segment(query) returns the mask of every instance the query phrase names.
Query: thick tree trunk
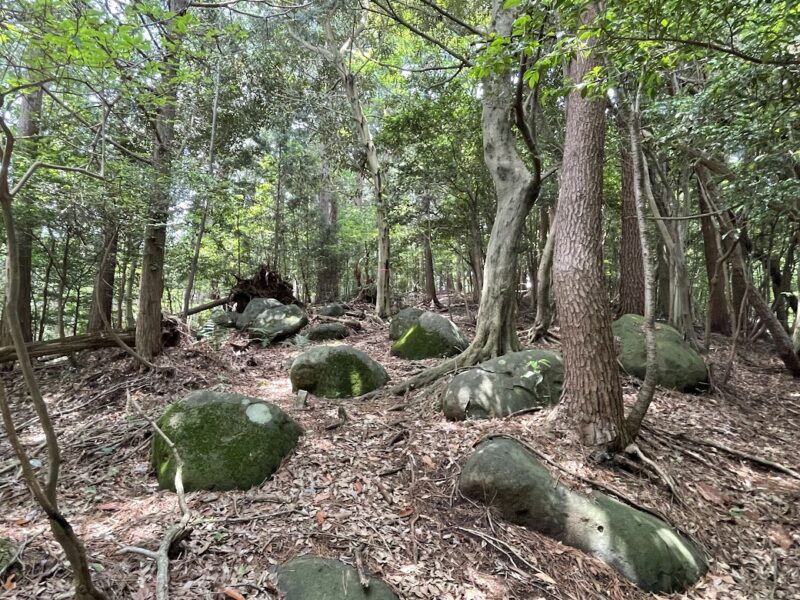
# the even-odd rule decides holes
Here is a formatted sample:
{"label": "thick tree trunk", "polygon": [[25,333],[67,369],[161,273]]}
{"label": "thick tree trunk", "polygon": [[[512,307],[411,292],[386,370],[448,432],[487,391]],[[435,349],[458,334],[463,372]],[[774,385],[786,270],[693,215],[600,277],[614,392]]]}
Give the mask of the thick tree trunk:
{"label": "thick tree trunk", "polygon": [[[32,340],[32,263],[33,235],[34,225],[29,206],[18,220],[18,276],[19,290],[18,317],[24,339],[27,343]],[[35,148],[34,143],[27,139],[39,136],[43,94],[41,88],[37,88],[32,93],[21,95],[21,102],[18,125],[17,139],[27,145],[31,149]],[[6,345],[11,343],[11,333],[5,317],[0,325],[0,344]],[[23,190],[21,197],[26,204],[30,205],[31,201]]]}
{"label": "thick tree trunk", "polygon": [[[179,60],[177,49],[178,39],[168,24],[175,21],[168,21],[163,41],[165,55],[163,60],[160,87],[160,97],[163,103],[158,109],[153,126],[153,145],[152,162],[155,172],[155,180],[152,184],[147,227],[145,232],[136,329],[136,344],[138,353],[148,361],[160,353],[162,346],[161,340],[162,298],[164,287],[164,264],[168,216],[171,196],[170,188],[178,88],[177,79]],[[186,0],[169,0],[169,11],[175,14],[183,14],[187,5]]]}
{"label": "thick tree trunk", "polygon": [[[623,417],[622,395],[607,298],[603,280],[601,223],[605,116],[605,97],[588,95],[576,88],[568,96],[566,128],[559,197],[553,280],[559,317],[565,376],[562,399],[557,409],[559,419],[577,428],[582,444],[615,449],[624,446],[627,437]],[[569,65],[570,80],[577,86],[599,62],[590,47],[578,52]],[[596,13],[594,6],[589,4],[580,17],[581,26],[592,21]]]}
{"label": "thick tree trunk", "polygon": [[629,314],[643,315],[645,307],[643,262],[636,208],[636,202],[634,186],[634,170],[633,159],[628,141],[630,137],[621,125],[621,138],[620,149],[622,172],[622,184],[621,189],[622,211],[621,235],[619,251],[619,270],[620,274],[619,287],[620,304],[618,310],[618,315]]}
{"label": "thick tree trunk", "polygon": [[101,258],[94,284],[94,293],[92,297],[88,328],[89,333],[100,331],[111,326],[111,317],[113,308],[114,290],[114,282],[117,258],[118,229],[115,223],[108,221],[106,225],[101,253]]}

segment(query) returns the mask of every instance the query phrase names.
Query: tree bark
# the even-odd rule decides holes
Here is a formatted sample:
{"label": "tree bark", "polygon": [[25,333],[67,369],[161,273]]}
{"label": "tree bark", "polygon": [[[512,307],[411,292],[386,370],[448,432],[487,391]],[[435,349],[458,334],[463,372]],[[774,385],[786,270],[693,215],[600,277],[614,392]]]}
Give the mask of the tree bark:
{"label": "tree bark", "polygon": [[[605,96],[585,95],[577,87],[568,95],[566,130],[559,197],[553,280],[559,317],[565,376],[562,399],[557,408],[556,418],[578,429],[580,440],[586,445],[614,449],[624,447],[627,437],[623,417],[622,395],[602,266],[602,237],[601,224],[605,114]],[[579,50],[569,65],[569,77],[576,87],[599,62],[592,48],[595,38],[589,38],[586,48]],[[597,9],[590,3],[580,16],[579,27],[592,22]]]}
{"label": "tree bark", "polygon": [[622,173],[621,197],[622,203],[622,212],[621,234],[619,252],[619,270],[620,274],[619,289],[620,304],[618,310],[618,315],[631,314],[643,315],[645,310],[643,262],[639,228],[637,217],[635,192],[634,187],[634,161],[629,144],[630,136],[621,123],[621,138],[620,149]]}
{"label": "tree bark", "polygon": [[[164,287],[164,264],[168,215],[171,197],[170,189],[178,89],[177,80],[179,61],[177,50],[179,39],[173,30],[175,20],[167,20],[162,41],[164,52],[159,95],[163,103],[158,109],[153,126],[153,140],[152,163],[155,173],[150,199],[147,228],[145,232],[136,329],[136,344],[138,353],[147,360],[152,360],[162,350],[161,331],[162,308],[161,303]],[[169,12],[180,16],[187,8],[187,0],[168,0]]]}
{"label": "tree bark", "polygon": [[49,248],[47,266],[45,272],[44,283],[42,295],[42,302],[41,317],[39,323],[39,329],[37,339],[40,341],[44,339],[45,331],[47,320],[49,306],[50,286],[51,275],[55,259],[55,238],[51,238]]}
{"label": "tree bark", "polygon": [[549,220],[550,225],[540,259],[537,275],[536,296],[536,313],[534,325],[534,340],[546,337],[553,320],[553,306],[551,297],[552,287],[552,272],[558,216],[556,207],[551,207]]}
{"label": "tree bark", "polygon": [[91,333],[106,329],[106,322],[110,326],[113,307],[114,291],[114,282],[116,266],[118,231],[117,224],[109,220],[106,224],[101,254],[103,258],[98,266],[98,270],[94,285],[95,292],[92,297],[89,321],[87,331]]}
{"label": "tree bark", "polygon": [[708,320],[710,331],[728,336],[732,333],[731,308],[725,290],[725,279],[724,268],[720,261],[717,228],[710,206],[705,197],[705,193],[711,193],[711,181],[710,177],[703,167],[698,165],[695,169],[698,180],[698,205],[700,214],[708,216],[702,216],[700,221],[704,244],[704,255],[709,289]]}
{"label": "tree bark", "polygon": [[[442,306],[437,297],[430,233],[430,219],[431,199],[429,195],[423,193],[422,200],[422,209],[423,213],[422,228],[420,235],[423,252],[424,275],[425,281],[425,303],[433,305],[437,308],[441,308]],[[448,274],[449,282],[452,283],[452,274]]]}
{"label": "tree bark", "polygon": [[[331,177],[326,147],[320,143],[320,162],[321,178],[319,196],[319,212],[321,228],[320,233],[320,247],[317,276],[317,289],[316,300],[321,303],[336,301],[339,297],[339,262],[337,252],[338,214],[338,202],[332,188]],[[360,286],[360,280],[356,284]]]}
{"label": "tree bark", "polygon": [[[34,205],[23,191],[22,198],[26,206],[21,217],[17,219],[18,223],[18,247],[19,291],[18,316],[24,340],[28,342],[32,340],[32,268],[33,232],[35,226],[30,212]],[[26,141],[32,148],[36,146],[26,138],[32,138],[39,135],[43,95],[41,88],[36,88],[32,93],[22,94],[18,125],[17,138]],[[5,316],[0,326],[0,344],[5,345],[11,343],[11,334]]]}

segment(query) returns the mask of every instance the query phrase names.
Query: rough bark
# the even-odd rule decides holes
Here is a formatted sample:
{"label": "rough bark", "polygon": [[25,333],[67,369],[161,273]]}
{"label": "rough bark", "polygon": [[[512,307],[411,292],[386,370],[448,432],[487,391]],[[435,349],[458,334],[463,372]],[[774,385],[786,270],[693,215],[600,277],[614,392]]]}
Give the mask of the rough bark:
{"label": "rough bark", "polygon": [[[611,318],[603,279],[601,222],[605,117],[605,96],[585,95],[577,87],[568,95],[566,129],[559,196],[553,279],[559,317],[565,376],[562,398],[555,417],[576,429],[583,444],[616,449],[625,445],[626,431],[623,419],[622,394],[611,326]],[[587,41],[588,47],[576,53],[569,66],[569,79],[577,86],[598,63],[596,53],[592,51],[593,38]],[[580,25],[589,23],[597,13],[594,5],[589,5],[580,16]]]}
{"label": "rough bark", "polygon": [[39,321],[39,328],[37,340],[42,341],[44,337],[48,314],[50,291],[50,281],[55,259],[55,238],[51,238],[48,253],[48,261],[45,273],[43,290],[42,295],[42,300],[41,317]]}
{"label": "rough bark", "polygon": [[717,227],[709,204],[704,195],[711,192],[711,182],[707,172],[700,166],[696,166],[696,172],[699,187],[698,204],[700,214],[705,215],[701,217],[700,221],[703,238],[705,263],[709,289],[709,297],[707,318],[710,331],[728,336],[731,335],[731,308],[725,290],[725,279],[724,266],[721,262],[718,241]]}
{"label": "rough bark", "polygon": [[[32,341],[32,258],[34,222],[31,213],[32,205],[28,196],[24,191],[21,195],[24,205],[21,216],[17,219],[18,223],[18,248],[19,290],[18,317],[25,342]],[[31,150],[35,152],[33,144],[27,139],[40,135],[40,118],[42,107],[43,91],[37,87],[33,92],[22,95],[17,132],[17,140],[24,140]],[[9,327],[5,315],[0,326],[0,343],[4,345],[11,343],[11,336]]]}
{"label": "rough bark", "polygon": [[629,144],[630,136],[624,126],[620,126],[621,136],[620,150],[622,173],[621,197],[622,203],[622,212],[621,234],[619,252],[619,300],[618,314],[636,314],[643,315],[645,310],[643,262],[639,228],[637,217],[635,192],[634,187],[634,161]]}
{"label": "rough bark", "polygon": [[[155,179],[152,184],[148,213],[148,223],[145,231],[136,328],[136,344],[139,354],[148,361],[161,352],[161,327],[162,311],[161,302],[164,289],[164,264],[168,214],[171,202],[170,189],[178,89],[177,78],[179,63],[177,48],[180,38],[173,32],[174,20],[167,20],[162,41],[164,50],[159,96],[163,103],[158,109],[152,128],[153,138],[152,162]],[[187,0],[168,0],[169,10],[175,14],[182,14],[187,8]]]}
{"label": "rough bark", "polygon": [[549,219],[550,225],[540,259],[537,275],[536,296],[536,313],[533,331],[533,339],[537,340],[546,337],[553,320],[553,306],[551,298],[552,284],[552,271],[556,234],[557,213],[556,207],[552,207]]}
{"label": "rough bark", "polygon": [[95,292],[92,297],[89,321],[87,332],[93,332],[100,331],[107,328],[106,324],[111,322],[111,316],[113,308],[114,290],[114,281],[117,258],[118,226],[110,220],[106,223],[101,254],[103,258],[100,262],[94,284]]}

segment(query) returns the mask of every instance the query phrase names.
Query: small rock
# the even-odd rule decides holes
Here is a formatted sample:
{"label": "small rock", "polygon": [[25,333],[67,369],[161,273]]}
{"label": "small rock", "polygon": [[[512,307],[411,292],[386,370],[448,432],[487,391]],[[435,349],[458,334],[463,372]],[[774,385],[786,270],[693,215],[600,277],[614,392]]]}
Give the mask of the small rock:
{"label": "small rock", "polygon": [[366,589],[360,584],[358,570],[340,561],[308,555],[292,559],[274,569],[278,588],[285,596],[285,600],[400,600],[386,583],[375,577],[368,577],[369,584]]}
{"label": "small rock", "polygon": [[317,325],[309,329],[305,332],[306,337],[311,341],[323,341],[343,339],[350,335],[349,329],[344,324],[338,323],[322,323],[324,324]]}
{"label": "small rock", "polygon": [[385,369],[364,352],[346,345],[317,346],[298,356],[292,363],[290,374],[293,390],[304,389],[317,396],[329,398],[345,398],[357,396],[370,392],[382,386],[388,381],[389,377]]}
{"label": "small rock", "polygon": [[340,317],[344,315],[346,311],[345,307],[341,304],[336,303],[332,303],[319,307],[317,310],[317,314],[324,316],[333,317]]}

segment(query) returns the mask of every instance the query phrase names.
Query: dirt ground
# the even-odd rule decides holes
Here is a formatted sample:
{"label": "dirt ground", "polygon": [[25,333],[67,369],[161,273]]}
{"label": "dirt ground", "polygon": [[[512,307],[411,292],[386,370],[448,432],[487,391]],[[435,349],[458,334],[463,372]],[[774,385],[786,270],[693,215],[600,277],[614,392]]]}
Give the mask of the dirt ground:
{"label": "dirt ground", "polygon": [[[648,415],[640,446],[676,483],[676,497],[661,480],[642,471],[592,463],[586,451],[546,429],[546,412],[502,420],[455,423],[446,421],[436,407],[442,383],[402,397],[336,401],[311,397],[306,409],[294,409],[286,362],[303,350],[289,344],[243,350],[227,341],[217,350],[202,342],[169,350],[161,360],[176,367],[175,374],[140,374],[128,358],[114,349],[80,357],[78,370],[65,363],[46,363],[38,370],[61,444],[63,463],[59,488],[61,509],[85,542],[97,583],[114,598],[154,599],[155,566],[144,557],[119,551],[126,545],[155,549],[165,530],[179,518],[175,493],[159,491],[149,465],[150,429],[129,398],[156,419],[167,404],[198,388],[233,391],[270,400],[291,414],[306,429],[300,443],[273,478],[246,492],[195,492],[187,495],[194,532],[171,564],[172,598],[270,598],[269,568],[293,556],[312,553],[353,562],[359,550],[369,571],[385,579],[404,599],[638,599],[648,597],[597,560],[523,528],[503,522],[484,507],[460,498],[456,486],[460,468],[476,443],[489,434],[503,433],[519,438],[551,459],[551,467],[561,482],[585,491],[591,479],[661,513],[704,547],[711,556],[711,570],[693,589],[674,598],[709,599],[800,599],[800,481],[777,470],[688,438],[698,438],[798,470],[798,431],[800,427],[800,384],[786,374],[765,343],[738,350],[728,384],[719,381],[731,354],[728,340],[715,337],[707,358],[717,387],[702,396],[659,390]],[[61,551],[50,535],[45,516],[31,500],[4,435],[0,442],[0,535],[24,544],[23,571],[5,579],[0,598],[70,598],[71,582]],[[390,356],[386,325],[365,319],[363,329],[346,340],[382,363],[396,383],[437,361],[401,361]],[[44,441],[16,376],[6,373],[20,435],[34,457],[42,457]],[[344,426],[331,429],[341,403],[350,417]],[[626,403],[636,398],[635,381],[625,380]],[[456,322],[471,333],[469,320],[457,315]]]}

